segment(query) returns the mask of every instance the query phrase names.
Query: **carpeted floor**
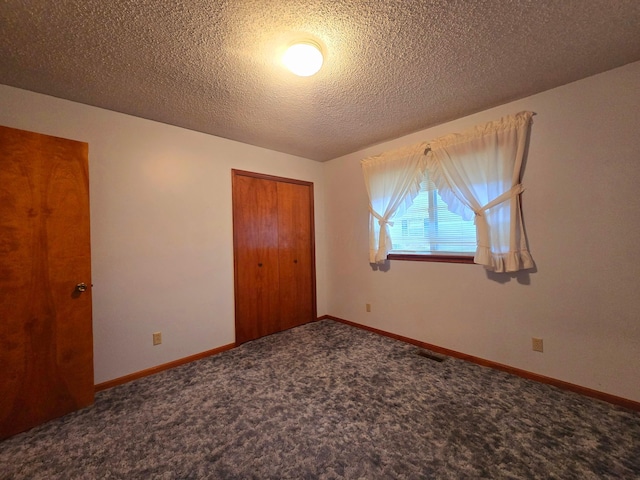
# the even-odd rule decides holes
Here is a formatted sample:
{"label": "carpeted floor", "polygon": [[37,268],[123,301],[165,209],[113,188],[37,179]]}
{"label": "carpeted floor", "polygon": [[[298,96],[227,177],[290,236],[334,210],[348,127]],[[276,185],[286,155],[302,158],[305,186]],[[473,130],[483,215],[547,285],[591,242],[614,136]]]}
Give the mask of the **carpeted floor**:
{"label": "carpeted floor", "polygon": [[225,353],[98,393],[95,405],[44,425],[0,443],[0,478],[7,479],[500,479],[640,479],[640,414],[555,388],[451,358],[439,363],[417,355],[418,348],[326,319],[255,341]]}

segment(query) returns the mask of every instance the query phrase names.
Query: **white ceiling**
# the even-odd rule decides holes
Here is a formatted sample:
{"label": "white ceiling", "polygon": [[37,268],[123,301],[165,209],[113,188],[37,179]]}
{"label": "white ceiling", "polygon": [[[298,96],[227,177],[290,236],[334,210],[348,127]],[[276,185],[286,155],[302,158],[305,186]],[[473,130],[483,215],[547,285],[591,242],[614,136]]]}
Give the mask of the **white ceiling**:
{"label": "white ceiling", "polygon": [[[3,0],[0,4],[0,83],[162,122],[321,161],[327,160],[397,137],[639,60],[640,56],[640,0],[244,0]],[[283,69],[277,57],[289,43],[298,38],[316,39],[326,52],[323,69],[314,77],[300,78]]]}

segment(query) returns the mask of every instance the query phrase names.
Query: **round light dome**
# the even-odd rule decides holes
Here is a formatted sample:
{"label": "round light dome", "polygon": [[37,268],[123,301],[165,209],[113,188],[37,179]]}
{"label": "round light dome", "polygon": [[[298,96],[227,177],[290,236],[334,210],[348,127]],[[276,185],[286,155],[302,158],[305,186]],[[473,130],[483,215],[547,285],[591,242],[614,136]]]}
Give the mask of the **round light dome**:
{"label": "round light dome", "polygon": [[287,49],[282,58],[283,63],[290,71],[299,76],[307,77],[313,75],[319,71],[323,63],[323,57],[318,45],[311,42],[301,42],[293,45]]}

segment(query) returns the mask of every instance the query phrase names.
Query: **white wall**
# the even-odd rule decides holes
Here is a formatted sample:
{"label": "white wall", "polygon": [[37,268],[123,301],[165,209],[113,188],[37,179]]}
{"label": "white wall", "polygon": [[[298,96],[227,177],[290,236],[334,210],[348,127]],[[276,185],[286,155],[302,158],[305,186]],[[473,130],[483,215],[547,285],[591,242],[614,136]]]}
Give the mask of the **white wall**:
{"label": "white wall", "polygon": [[[328,242],[328,312],[334,316],[640,402],[640,193],[640,62],[435,127],[328,162],[326,166],[326,207]],[[362,158],[405,145],[451,133],[522,110],[536,111],[524,179],[523,210],[531,251],[537,266],[536,270],[515,275],[488,275],[481,266],[393,261],[388,271],[373,271],[368,262],[367,221],[367,199],[359,163]],[[530,343],[533,336],[544,338],[544,354],[533,352]],[[365,303],[372,303],[372,313],[365,313]]]}
{"label": "white wall", "polygon": [[[162,124],[0,85],[0,124],[7,126],[88,142],[89,146],[95,381],[99,383],[234,342],[233,250],[232,239],[231,168],[242,169],[314,182],[315,201],[318,315],[326,314],[324,191],[323,167],[320,163]],[[156,331],[162,331],[164,344],[153,348],[151,334]]]}

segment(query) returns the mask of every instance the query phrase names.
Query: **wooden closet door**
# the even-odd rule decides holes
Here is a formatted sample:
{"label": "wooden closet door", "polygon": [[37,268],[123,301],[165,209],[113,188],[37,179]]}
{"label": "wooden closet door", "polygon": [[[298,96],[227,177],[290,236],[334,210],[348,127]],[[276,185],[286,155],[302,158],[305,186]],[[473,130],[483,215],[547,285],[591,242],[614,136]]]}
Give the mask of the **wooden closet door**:
{"label": "wooden closet door", "polygon": [[280,330],[279,307],[278,216],[277,186],[275,182],[243,175],[233,175],[233,212],[234,236],[236,343],[243,343],[276,332]]}
{"label": "wooden closet door", "polygon": [[280,276],[279,280],[280,290],[280,305],[281,329],[287,329],[307,323],[314,319],[314,295],[315,287],[314,282],[315,276],[313,266],[313,221],[311,213],[313,209],[313,191],[310,185],[279,182],[277,186],[278,194],[278,227]]}
{"label": "wooden closet door", "polygon": [[[94,394],[91,301],[91,289],[87,144],[0,126],[0,438],[4,438],[93,403]],[[76,288],[78,283],[86,283],[86,291],[81,292]]]}
{"label": "wooden closet door", "polygon": [[313,183],[241,171],[232,170],[233,197],[236,328],[236,343],[240,344],[314,320],[316,315],[314,235],[313,230]]}

